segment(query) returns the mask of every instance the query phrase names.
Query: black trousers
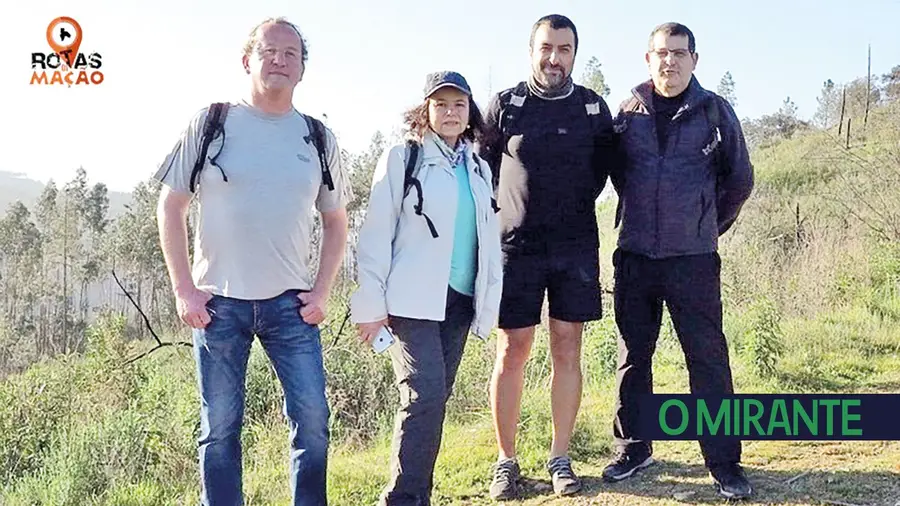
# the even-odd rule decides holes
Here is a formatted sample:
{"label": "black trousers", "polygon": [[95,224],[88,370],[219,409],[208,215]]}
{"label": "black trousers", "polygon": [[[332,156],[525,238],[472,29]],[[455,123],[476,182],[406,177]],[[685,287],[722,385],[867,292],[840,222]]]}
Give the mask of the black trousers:
{"label": "black trousers", "polygon": [[395,418],[391,462],[391,478],[380,498],[380,506],[430,506],[433,486],[433,472],[441,443],[446,404],[450,397],[464,350],[467,337],[474,315],[473,298],[449,288],[445,319],[441,322],[390,316],[389,321],[397,340],[389,349],[400,395],[400,405]]}
{"label": "black trousers", "polygon": [[[614,302],[616,322],[620,332],[614,431],[615,445],[628,452],[638,449],[633,445],[642,445],[652,453],[652,442],[637,439],[637,406],[640,395],[652,393],[652,359],[661,326],[662,306],[665,301],[684,353],[688,370],[691,394],[726,395],[734,393],[726,339],[723,330],[720,276],[721,261],[717,253],[656,259],[617,249],[614,254],[615,284]],[[707,467],[740,462],[741,442],[737,440],[701,439],[700,446]]]}

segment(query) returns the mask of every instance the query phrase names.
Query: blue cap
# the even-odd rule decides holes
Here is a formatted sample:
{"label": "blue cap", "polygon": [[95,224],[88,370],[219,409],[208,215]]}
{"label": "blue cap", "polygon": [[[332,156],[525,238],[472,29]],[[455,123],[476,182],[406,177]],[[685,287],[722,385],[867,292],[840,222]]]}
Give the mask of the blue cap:
{"label": "blue cap", "polygon": [[438,90],[445,87],[452,87],[457,89],[470,96],[472,95],[472,91],[464,77],[459,73],[451,71],[443,71],[428,74],[426,78],[426,82],[424,90],[424,97],[428,97]]}

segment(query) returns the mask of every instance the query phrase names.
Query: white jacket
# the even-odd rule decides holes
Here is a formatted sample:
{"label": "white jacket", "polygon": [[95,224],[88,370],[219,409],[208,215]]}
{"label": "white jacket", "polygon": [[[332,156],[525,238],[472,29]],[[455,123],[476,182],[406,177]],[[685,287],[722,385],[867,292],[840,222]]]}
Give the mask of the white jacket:
{"label": "white jacket", "polygon": [[[357,251],[359,288],[351,298],[352,321],[356,323],[379,321],[389,315],[438,321],[444,320],[457,208],[458,186],[454,169],[435,143],[433,133],[429,131],[424,137],[420,154],[422,161],[417,178],[422,185],[423,211],[432,221],[439,235],[434,239],[424,217],[415,213],[418,195],[413,187],[403,199],[405,168],[405,145],[397,145],[384,152],[375,170],[365,221],[360,230]],[[474,317],[471,327],[472,333],[485,340],[496,323],[502,288],[502,270],[499,227],[491,202],[493,192],[490,167],[482,160],[478,166],[473,156],[471,143],[466,144],[466,160],[476,211],[478,249],[474,299]]]}

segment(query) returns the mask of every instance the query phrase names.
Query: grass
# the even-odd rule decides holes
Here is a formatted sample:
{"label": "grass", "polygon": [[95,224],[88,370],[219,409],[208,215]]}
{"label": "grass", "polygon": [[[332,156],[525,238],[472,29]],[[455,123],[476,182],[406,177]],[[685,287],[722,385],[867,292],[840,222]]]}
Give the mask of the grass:
{"label": "grass", "polygon": [[[6,406],[30,399],[18,418],[43,430],[21,433],[17,442],[7,438],[2,447],[37,455],[26,471],[14,473],[0,488],[3,505],[62,504],[145,505],[193,503],[197,493],[194,439],[197,428],[192,360],[183,350],[166,350],[149,357],[124,377],[117,377],[115,355],[82,361],[64,359],[40,366],[1,385]],[[719,503],[695,442],[658,442],[655,447],[658,463],[629,482],[608,485],[598,479],[611,454],[611,425],[614,395],[614,375],[610,369],[612,316],[589,326],[585,339],[585,391],[572,451],[577,471],[585,480],[585,491],[574,498],[553,498],[544,465],[550,441],[545,335],[539,335],[528,371],[528,382],[519,431],[519,458],[527,481],[522,505]],[[741,345],[753,331],[755,321],[741,322],[739,316],[728,317],[736,387],[739,393],[800,392],[894,392],[900,384],[900,331],[892,322],[874,318],[864,305],[814,320],[783,320],[780,327],[786,347],[774,364],[775,376],[761,375]],[[744,445],[744,463],[758,493],[755,504],[823,505],[826,501],[893,506],[900,498],[900,442],[749,442]],[[487,404],[486,377],[494,344],[472,340],[468,346],[460,374],[461,389],[455,394],[435,474],[434,504],[490,504],[486,494],[496,450]],[[251,403],[244,435],[244,489],[248,504],[288,505],[287,429],[280,414],[279,397],[260,349],[254,346],[249,383]],[[354,436],[333,445],[329,471],[329,498],[333,505],[373,505],[389,477],[390,439],[388,427],[372,424],[369,437]],[[669,323],[663,327],[654,368],[656,392],[687,392],[686,365]],[[37,425],[38,419],[57,408],[64,408],[52,424]],[[101,384],[77,381],[90,375],[108,378]],[[392,401],[381,411],[395,409]],[[751,312],[740,316],[753,321]],[[65,402],[79,396],[78,404]]]}

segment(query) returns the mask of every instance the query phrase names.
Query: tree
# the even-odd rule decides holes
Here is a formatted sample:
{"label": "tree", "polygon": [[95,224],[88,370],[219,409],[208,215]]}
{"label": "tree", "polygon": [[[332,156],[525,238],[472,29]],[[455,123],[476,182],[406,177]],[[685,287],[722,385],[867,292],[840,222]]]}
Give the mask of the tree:
{"label": "tree", "polygon": [[585,70],[582,76],[582,85],[594,91],[602,97],[606,98],[610,93],[610,88],[606,85],[604,76],[600,68],[601,64],[596,57],[591,57],[587,63]]}
{"label": "tree", "polygon": [[345,159],[348,166],[349,178],[354,197],[347,207],[350,228],[344,270],[346,277],[351,278],[355,276],[356,243],[358,238],[357,234],[362,225],[368,205],[369,195],[376,166],[388,144],[388,139],[378,130],[373,136],[366,151],[357,155],[346,154]]}
{"label": "tree", "polygon": [[737,107],[737,100],[735,92],[735,83],[729,70],[723,76],[719,83],[717,90],[717,94],[721,96],[733,107]]}
{"label": "tree", "polygon": [[895,65],[889,73],[883,75],[881,78],[885,96],[886,99],[891,101],[900,100],[900,65]]}
{"label": "tree", "polygon": [[817,110],[814,116],[814,121],[817,126],[826,129],[830,128],[835,125],[839,121],[841,94],[832,80],[829,79],[823,83],[823,87],[819,97],[817,98],[818,106]]}
{"label": "tree", "polygon": [[108,222],[107,215],[109,204],[107,187],[101,183],[96,183],[85,195],[81,216],[87,237],[82,236],[82,240],[87,242],[84,252],[84,258],[79,264],[77,276],[81,284],[80,303],[81,319],[87,319],[89,310],[88,295],[89,286],[99,279],[106,251],[101,247]]}
{"label": "tree", "polygon": [[[132,193],[132,201],[126,208],[126,212],[116,220],[112,233],[111,241],[113,250],[110,261],[120,279],[148,316],[158,321],[168,321],[177,322],[168,274],[159,241],[156,213],[160,185],[149,182],[142,182],[136,186]],[[138,314],[128,306],[129,302],[122,296],[118,300],[122,303],[116,309],[125,312],[130,312],[139,331],[143,335],[144,330]],[[192,228],[188,226],[189,248],[191,243]],[[110,292],[119,292],[119,288],[112,284]]]}
{"label": "tree", "polygon": [[765,147],[778,140],[791,138],[798,131],[808,129],[810,124],[797,118],[797,106],[788,96],[778,111],[770,115],[765,115],[758,119],[746,123],[745,134],[749,148]]}
{"label": "tree", "polygon": [[23,325],[30,314],[26,314],[37,291],[34,282],[39,274],[40,262],[41,235],[31,218],[31,213],[22,202],[17,201],[9,207],[5,215],[0,221],[0,266],[2,266],[2,314],[6,321],[11,323],[14,331],[21,332]]}
{"label": "tree", "polygon": [[844,86],[846,93],[846,103],[845,120],[848,118],[859,118],[859,124],[861,125],[866,110],[867,94],[869,95],[868,100],[871,109],[881,103],[882,99],[881,91],[878,87],[872,86],[870,90],[866,77],[862,77],[854,80]]}
{"label": "tree", "polygon": [[361,154],[348,156],[349,164],[349,177],[355,198],[348,206],[348,213],[362,212],[366,209],[375,168],[387,144],[384,135],[379,131],[374,134],[366,151]]}

